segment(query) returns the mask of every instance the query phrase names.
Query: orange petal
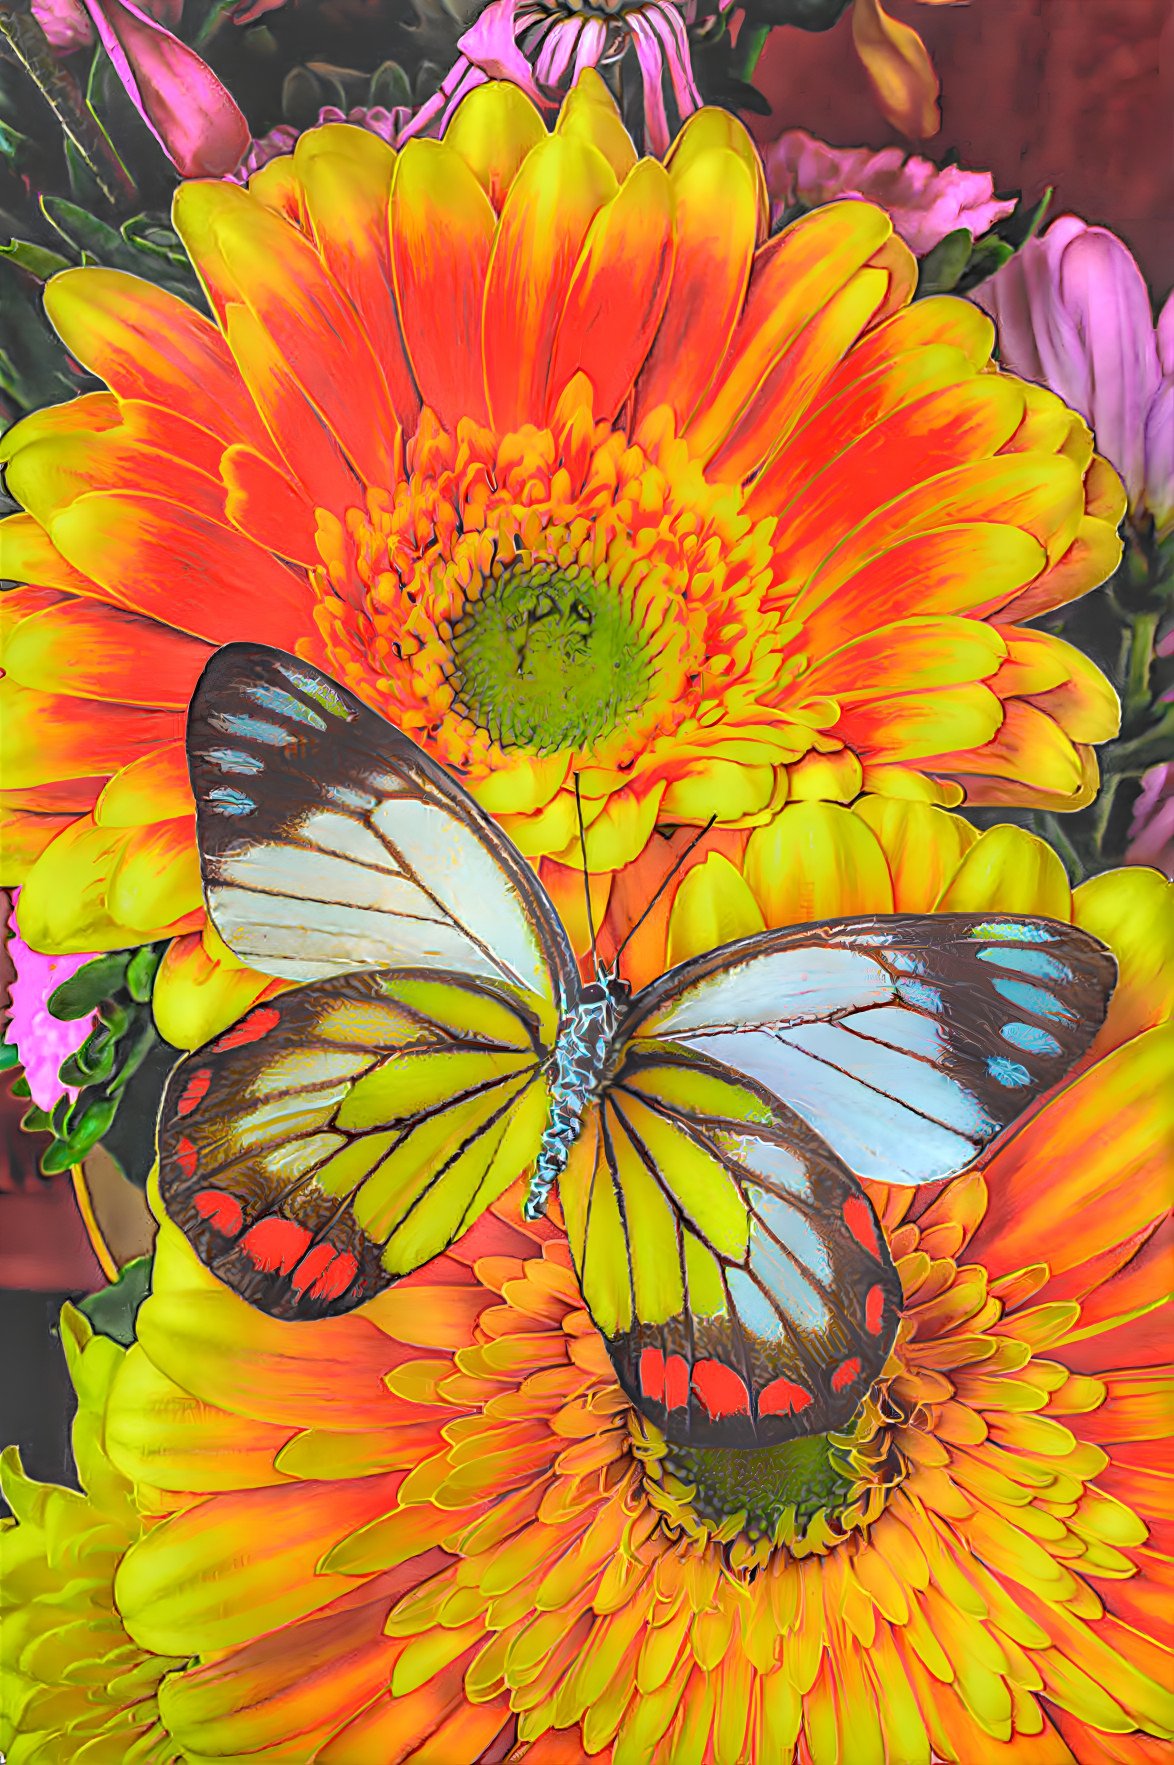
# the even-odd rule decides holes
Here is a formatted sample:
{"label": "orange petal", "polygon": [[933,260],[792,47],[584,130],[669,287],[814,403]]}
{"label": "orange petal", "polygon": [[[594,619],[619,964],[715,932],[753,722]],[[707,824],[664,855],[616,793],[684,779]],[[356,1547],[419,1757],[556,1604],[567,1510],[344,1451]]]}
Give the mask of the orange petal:
{"label": "orange petal", "polygon": [[211,647],[157,622],[97,601],[72,601],[24,619],[5,648],[4,665],[8,675],[26,687],[87,698],[119,701],[125,705],[186,710],[195,684],[214,651]]}
{"label": "orange petal", "polygon": [[167,409],[181,409],[187,418],[225,440],[265,444],[264,431],[226,345],[211,322],[178,297],[150,283],[117,270],[91,267],[64,271],[45,286],[45,311],[71,354],[104,381],[120,399],[140,399]]}
{"label": "orange petal", "polygon": [[592,381],[594,416],[612,422],[628,395],[658,327],[667,301],[673,258],[671,187],[666,173],[656,160],[644,159],[593,219],[569,285],[553,351],[547,391],[547,421],[565,385],[581,370]]}
{"label": "orange petal", "polygon": [[984,605],[984,611],[997,610],[1003,620],[1028,620],[1079,597],[1108,579],[1119,565],[1124,544],[1115,524],[1085,515],[1079,522],[1076,534],[1065,552],[1025,590],[1010,601]]}
{"label": "orange petal", "polygon": [[204,1044],[239,1019],[252,1004],[283,989],[273,978],[244,966],[226,949],[209,921],[203,929],[172,940],[157,973],[151,1005],[160,1034],[175,1047],[191,1050]]}
{"label": "orange petal", "polygon": [[305,219],[331,276],[355,308],[382,367],[394,408],[405,431],[415,427],[421,399],[404,351],[392,289],[391,253],[387,214],[396,156],[390,147],[370,130],[345,124],[330,124],[303,132],[295,146],[292,166],[302,185]]}
{"label": "orange petal", "polygon": [[78,820],[75,813],[38,813],[11,804],[8,792],[0,792],[0,886],[11,888],[23,883],[37,860],[57,836],[72,826]]}
{"label": "orange petal", "polygon": [[292,650],[307,631],[308,592],[300,578],[243,535],[167,501],[130,492],[84,495],[54,520],[52,538],[62,551],[126,604],[150,616],[161,614],[176,628],[216,644],[247,639]]}
{"label": "orange petal", "polygon": [[[1168,1199],[1170,1134],[1174,1128],[1174,1095],[1167,1081],[1174,1050],[1174,1027],[1164,1026],[1147,1032],[1106,1056],[1035,1114],[991,1160],[986,1172],[990,1191],[989,1209],[968,1250],[971,1257],[984,1263],[994,1277],[1035,1261],[1043,1244],[1054,1277],[1105,1248],[1107,1231],[1124,1240],[1159,1216]],[[1063,1234],[1053,1229],[1056,1218],[1064,1219]]]}
{"label": "orange petal", "polygon": [[[333,280],[317,251],[296,229],[231,184],[193,180],[178,187],[173,206],[173,222],[199,270],[216,308],[242,301],[268,333],[287,368],[365,482],[391,489],[395,481],[395,442],[400,426],[381,365],[352,305]],[[355,398],[354,387],[363,387],[363,397]]]}
{"label": "orange petal", "polygon": [[504,203],[486,278],[482,342],[486,392],[493,424],[500,433],[545,420],[551,353],[574,270],[593,218],[618,190],[614,172],[598,149],[571,136],[552,136],[539,143],[524,160]]}
{"label": "orange petal", "polygon": [[137,491],[172,498],[196,512],[214,520],[223,515],[224,494],[219,479],[193,469],[182,455],[177,458],[138,445],[118,429],[99,435],[49,438],[20,449],[8,466],[6,479],[13,495],[48,530],[56,514],[84,493],[133,486]]}
{"label": "orange petal", "polygon": [[[952,687],[920,695],[880,696],[849,708],[834,727],[836,734],[863,756],[884,763],[920,760],[942,748],[954,753],[980,744],[999,726],[1003,711],[995,695],[978,683]],[[933,769],[947,770],[944,760]]]}
{"label": "orange petal", "polygon": [[449,142],[411,141],[398,159],[391,197],[391,246],[394,281],[405,344],[422,400],[451,432],[462,415],[484,424],[488,419],[480,346],[485,280],[495,232],[494,208],[476,176]]}
{"label": "orange petal", "polygon": [[[953,753],[922,757],[926,769],[956,777],[966,786],[968,802],[1036,802],[1041,792],[1051,793],[1058,806],[1068,809],[1080,808],[1095,795],[1096,773],[1094,760],[1091,785],[1083,757],[1060,727],[1045,712],[1024,701],[1012,699],[1002,707],[1002,719],[990,741],[981,744],[961,743]],[[999,794],[981,793],[971,785],[971,780],[1008,781]]]}
{"label": "orange petal", "polygon": [[[910,535],[975,522],[996,522],[1016,526],[1049,547],[1067,523],[1080,517],[1081,481],[1075,466],[1063,456],[1010,455],[970,461],[923,481],[922,454],[911,445],[906,476],[915,480],[904,492],[892,485],[892,500],[879,506],[870,501],[871,512],[860,522],[858,494],[849,483],[845,502],[823,508],[822,526],[812,526],[806,503],[793,524],[781,523],[775,543],[775,567],[779,577],[803,583],[828,559],[823,591],[828,595],[851,577],[860,563]],[[949,436],[940,434],[936,445],[948,451]],[[755,512],[753,491],[749,507]],[[981,426],[981,411],[974,414]]]}
{"label": "orange petal", "polygon": [[692,158],[671,173],[675,206],[675,253],[672,279],[662,321],[636,388],[634,426],[662,404],[670,406],[679,432],[691,418],[724,358],[744,301],[754,251],[758,196],[755,178],[737,154],[725,148]]}
{"label": "orange petal", "polygon": [[[829,530],[842,526],[847,511],[885,510],[904,495],[907,502],[919,497],[913,486],[923,486],[922,498],[931,498],[941,482],[936,475],[975,469],[969,463],[988,459],[1019,420],[1023,397],[1014,381],[985,374],[945,387],[899,406],[830,461],[794,456],[787,479],[775,482],[775,466],[768,467],[749,500],[757,513],[765,513],[768,498],[781,515],[775,550],[787,573],[807,574],[807,564],[827,555]],[[1075,486],[1075,469],[1069,465],[1064,479],[1070,490]],[[955,505],[945,517],[953,523],[961,512]],[[861,559],[880,546],[855,551]],[[883,535],[891,543],[901,529]]]}
{"label": "orange petal", "polygon": [[35,584],[79,595],[118,600],[119,596],[102,588],[70,565],[55,548],[39,523],[32,516],[21,513],[0,521],[0,576],[28,584]]}
{"label": "orange petal", "polygon": [[[1073,1372],[1098,1375],[1106,1368],[1154,1368],[1169,1365],[1174,1349],[1174,1312],[1164,1309],[1174,1304],[1174,1221],[1167,1219],[1149,1235],[1128,1264],[1097,1286],[1083,1300],[1077,1325],[1062,1341],[1063,1362]],[[1174,1435],[1174,1414],[1170,1431]]]}
{"label": "orange petal", "polygon": [[952,686],[986,679],[993,690],[1006,649],[1006,640],[998,631],[978,621],[946,617],[907,620],[879,626],[817,662],[802,677],[803,698],[826,695],[847,706],[873,698],[878,681],[895,690]]}
{"label": "orange petal", "polygon": [[853,39],[859,55],[869,75],[880,110],[901,133],[919,140],[934,135],[941,126],[937,102],[940,86],[929,57],[917,32],[886,13],[877,0],[855,0],[852,21]]}
{"label": "orange petal", "polygon": [[[685,429],[691,453],[706,460],[718,450],[761,383],[811,320],[861,269],[893,230],[885,212],[866,202],[830,203],[795,222],[757,251],[753,260],[745,301],[719,376]],[[877,310],[888,283],[878,276],[857,311],[861,328]],[[786,431],[799,414],[788,411],[784,402],[781,416]],[[829,352],[823,362],[825,376],[839,360]]]}
{"label": "orange petal", "polygon": [[816,573],[787,615],[803,619],[803,641],[816,656],[881,622],[921,613],[958,614],[974,610],[977,596],[1002,581],[1008,592],[1037,575],[1047,557],[1038,541],[1017,527],[986,522],[942,527],[897,541],[864,561],[845,581],[839,556]]}
{"label": "orange petal", "polygon": [[122,1558],[116,1581],[117,1606],[140,1643],[157,1653],[190,1655],[233,1646],[319,1609],[354,1585],[343,1575],[316,1573],[316,1565],[337,1540],[392,1506],[401,1475],[394,1473],[336,1483],[300,1484],[297,1504],[290,1504],[286,1487],[220,1494],[157,1525]]}
{"label": "orange petal", "polygon": [[202,898],[199,859],[196,846],[194,814],[133,829],[112,866],[107,881],[106,908],[114,919],[144,934],[160,925],[171,925],[202,909]]}
{"label": "orange petal", "polygon": [[5,785],[13,788],[116,771],[128,761],[166,741],[183,738],[184,718],[176,714],[121,704],[84,701],[30,689],[9,676],[0,681],[0,740],[4,761]]}
{"label": "orange petal", "polygon": [[259,544],[278,556],[309,568],[317,567],[321,560],[316,543],[317,523],[315,505],[291,475],[284,473],[254,449],[241,445],[225,449],[221,463],[222,479],[227,492],[225,512],[231,522]]}
{"label": "orange petal", "polygon": [[324,423],[303,386],[298,381],[272,333],[247,306],[237,300],[229,305],[224,318],[225,334],[253,398],[281,456],[278,472],[291,473],[309,500],[341,517],[351,507],[361,506],[363,499],[360,483],[348,463],[339,440]]}

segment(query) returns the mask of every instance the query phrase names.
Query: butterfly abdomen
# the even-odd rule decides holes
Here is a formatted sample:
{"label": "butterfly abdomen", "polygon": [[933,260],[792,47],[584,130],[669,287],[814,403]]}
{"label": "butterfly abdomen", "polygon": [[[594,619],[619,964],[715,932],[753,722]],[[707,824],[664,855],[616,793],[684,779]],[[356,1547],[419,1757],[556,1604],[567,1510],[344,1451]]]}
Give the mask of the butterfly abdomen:
{"label": "butterfly abdomen", "polygon": [[619,997],[594,986],[562,1023],[551,1060],[550,1113],[523,1210],[525,1219],[537,1219],[543,1214],[550,1189],[566,1167],[570,1151],[579,1134],[586,1108],[602,1092],[616,1063],[617,1034],[626,1002],[626,988]]}

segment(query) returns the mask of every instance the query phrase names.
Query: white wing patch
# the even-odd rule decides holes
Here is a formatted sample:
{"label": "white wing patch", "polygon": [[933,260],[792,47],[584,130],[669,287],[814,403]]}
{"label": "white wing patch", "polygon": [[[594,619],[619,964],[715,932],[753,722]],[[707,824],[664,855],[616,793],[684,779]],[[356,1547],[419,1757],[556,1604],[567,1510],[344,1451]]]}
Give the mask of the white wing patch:
{"label": "white wing patch", "polygon": [[829,1016],[837,1012],[887,1002],[893,997],[893,982],[879,962],[859,951],[815,948],[787,950],[742,962],[690,986],[680,999],[663,1012],[654,1013],[641,1024],[640,1035],[682,1037],[682,1032],[691,1029],[712,1034],[719,1028],[737,1025],[773,1025]]}

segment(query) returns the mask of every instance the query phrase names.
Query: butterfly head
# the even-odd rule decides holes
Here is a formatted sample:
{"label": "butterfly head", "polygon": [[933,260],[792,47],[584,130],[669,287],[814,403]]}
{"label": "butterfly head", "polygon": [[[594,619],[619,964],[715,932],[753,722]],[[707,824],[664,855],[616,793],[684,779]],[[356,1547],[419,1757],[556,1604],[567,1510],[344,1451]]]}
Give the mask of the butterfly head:
{"label": "butterfly head", "polygon": [[598,980],[585,984],[580,991],[580,999],[583,1004],[594,1005],[610,1002],[618,1015],[623,1015],[630,1000],[632,991],[630,983],[616,975],[604,973]]}

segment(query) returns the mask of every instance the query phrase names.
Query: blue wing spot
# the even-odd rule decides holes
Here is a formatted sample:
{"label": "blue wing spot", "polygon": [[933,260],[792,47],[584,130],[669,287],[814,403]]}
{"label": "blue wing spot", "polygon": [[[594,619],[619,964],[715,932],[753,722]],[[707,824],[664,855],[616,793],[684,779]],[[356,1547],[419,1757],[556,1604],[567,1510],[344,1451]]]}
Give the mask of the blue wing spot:
{"label": "blue wing spot", "polygon": [[295,739],[294,734],[285,727],[243,714],[222,711],[213,714],[208,721],[227,735],[241,739],[250,739],[272,746],[287,746]]}
{"label": "blue wing spot", "polygon": [[354,714],[329,682],[324,679],[309,675],[288,664],[278,664],[282,673],[301,691],[331,713],[348,721],[352,720]]}
{"label": "blue wing spot", "polygon": [[207,794],[207,800],[222,813],[236,816],[252,814],[256,807],[255,802],[242,792],[228,786],[212,788]]}
{"label": "blue wing spot", "polygon": [[978,951],[979,960],[1031,975],[1039,979],[1065,981],[1071,979],[1071,969],[1043,951],[1018,948],[1012,949],[1001,949],[996,947]]}
{"label": "blue wing spot", "polygon": [[1053,1057],[1061,1054],[1061,1047],[1058,1041],[1046,1031],[1037,1027],[1019,1023],[1011,1023],[1002,1027],[1001,1034],[1003,1038],[1014,1046],[1028,1052]]}
{"label": "blue wing spot", "polygon": [[942,998],[938,990],[920,981],[903,978],[896,983],[896,989],[901,998],[908,1004],[918,1009],[935,1013],[941,1012]]}
{"label": "blue wing spot", "polygon": [[969,935],[974,939],[983,940],[999,939],[1008,941],[1041,943],[1055,941],[1055,934],[1050,928],[1029,922],[1004,922],[991,920],[986,922],[972,930]]}
{"label": "blue wing spot", "polygon": [[1009,1087],[1017,1087],[1029,1084],[1032,1076],[1022,1065],[1003,1057],[992,1057],[986,1062],[991,1075],[999,1084]]}
{"label": "blue wing spot", "polygon": [[1063,1002],[1045,990],[1020,981],[998,977],[993,982],[994,991],[1022,1010],[1048,1018],[1074,1019],[1075,1013]]}
{"label": "blue wing spot", "polygon": [[368,810],[376,805],[378,798],[372,794],[339,784],[327,784],[322,787],[323,797],[341,807],[361,811]]}
{"label": "blue wing spot", "polygon": [[208,750],[204,758],[223,772],[245,775],[257,774],[264,770],[264,762],[261,757],[241,750],[218,748]]}
{"label": "blue wing spot", "polygon": [[256,683],[243,687],[243,693],[264,709],[293,718],[319,730],[325,730],[328,726],[318,714],[292,695],[282,689],[266,683]]}
{"label": "blue wing spot", "polygon": [[769,1341],[778,1338],[781,1333],[778,1315],[762,1291],[750,1277],[739,1268],[727,1270],[727,1283],[741,1322],[754,1334]]}

